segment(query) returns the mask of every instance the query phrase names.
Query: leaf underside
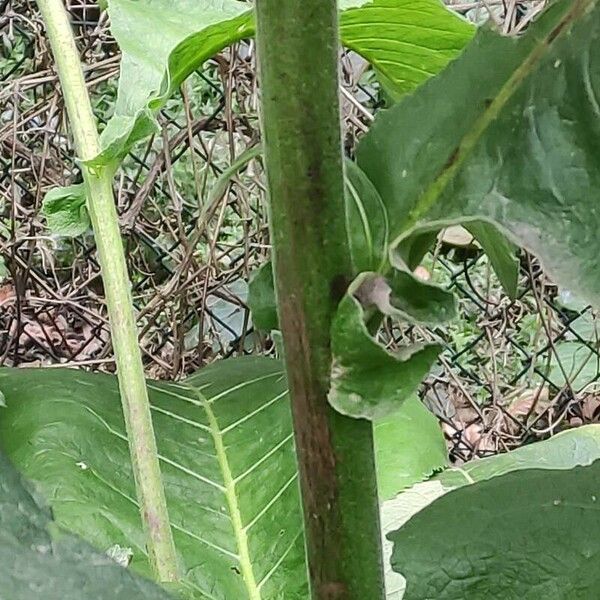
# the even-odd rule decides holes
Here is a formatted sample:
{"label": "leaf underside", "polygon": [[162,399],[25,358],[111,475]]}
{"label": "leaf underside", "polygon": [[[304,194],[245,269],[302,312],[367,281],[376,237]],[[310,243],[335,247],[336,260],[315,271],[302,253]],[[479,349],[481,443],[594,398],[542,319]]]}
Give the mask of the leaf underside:
{"label": "leaf underside", "polygon": [[[282,597],[303,600],[307,595],[302,522],[286,382],[280,362],[264,358],[249,358],[224,361],[210,366],[180,385],[153,383],[149,385],[153,417],[171,521],[187,584],[195,590],[197,597],[224,600],[248,598],[254,600]],[[8,401],[0,422],[0,439],[4,450],[21,472],[35,483],[51,504],[57,522],[90,541],[96,548],[107,549],[116,544],[134,549],[132,568],[146,576],[149,572],[116,379],[105,375],[93,375],[71,370],[1,370],[0,386]]]}

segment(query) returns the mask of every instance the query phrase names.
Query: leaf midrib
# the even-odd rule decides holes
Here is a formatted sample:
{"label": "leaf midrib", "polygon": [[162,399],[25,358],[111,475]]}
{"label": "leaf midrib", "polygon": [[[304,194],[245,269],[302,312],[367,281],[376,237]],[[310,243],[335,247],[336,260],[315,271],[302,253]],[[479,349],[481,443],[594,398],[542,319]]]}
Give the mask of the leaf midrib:
{"label": "leaf midrib", "polygon": [[232,474],[224,444],[221,430],[209,400],[197,390],[193,390],[205,410],[214,444],[217,460],[223,476],[224,492],[228,506],[238,553],[240,570],[248,595],[249,600],[261,600],[261,594],[254,573],[250,556],[247,534],[242,522],[241,513],[235,488],[236,484]]}
{"label": "leaf midrib", "polygon": [[568,10],[554,27],[542,38],[508,79],[494,99],[475,122],[471,130],[464,135],[451,156],[451,163],[444,167],[442,171],[429,187],[419,198],[414,207],[409,213],[408,220],[399,237],[404,237],[429,211],[440,199],[443,193],[458,173],[475,148],[477,144],[492,123],[557,40],[561,38],[570,25],[590,8],[597,4],[598,0],[574,0],[572,7]]}

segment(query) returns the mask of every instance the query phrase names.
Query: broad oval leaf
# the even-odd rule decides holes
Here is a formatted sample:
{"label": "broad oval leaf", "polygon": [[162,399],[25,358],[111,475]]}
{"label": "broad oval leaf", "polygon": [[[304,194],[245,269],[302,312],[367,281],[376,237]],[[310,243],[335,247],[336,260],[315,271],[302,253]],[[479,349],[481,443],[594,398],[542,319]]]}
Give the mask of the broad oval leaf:
{"label": "broad oval leaf", "polygon": [[[303,600],[307,597],[302,517],[299,502],[296,466],[285,376],[280,362],[264,358],[246,358],[217,362],[180,384],[149,383],[149,388],[156,435],[176,545],[184,566],[186,583],[194,589],[198,598],[267,600],[280,597]],[[134,549],[132,567],[140,573],[149,573],[116,379],[111,376],[68,370],[0,370],[0,387],[8,400],[0,422],[0,443],[13,462],[48,498],[57,522],[104,550],[116,544]]]}
{"label": "broad oval leaf", "polygon": [[407,587],[404,600],[437,600],[518,599],[535,600],[592,599],[597,597],[600,575],[595,565],[600,555],[600,529],[598,519],[600,460],[589,466],[563,470],[526,470],[514,472],[459,489],[442,497],[418,513],[398,531],[388,535],[394,543],[392,566],[407,578]]}
{"label": "broad oval leaf", "polygon": [[599,255],[595,241],[600,224],[595,191],[600,181],[597,157],[600,134],[600,77],[597,65],[600,60],[600,12],[597,0],[562,0],[551,6],[524,37],[507,39],[484,27],[469,47],[444,72],[387,111],[382,112],[358,148],[358,163],[378,190],[388,210],[392,238],[398,246],[415,231],[426,231],[457,222],[487,221],[539,257],[550,276],[597,304],[600,300]]}
{"label": "broad oval leaf", "polygon": [[154,584],[135,575],[75,537],[60,530],[53,521],[49,510],[32,495],[5,456],[0,454],[0,595],[8,600],[30,600],[35,597],[47,600],[168,600],[171,596]]}
{"label": "broad oval leaf", "polygon": [[[572,430],[562,432],[547,440],[527,445],[510,452],[479,460],[472,461],[459,468],[451,468],[435,475],[426,482],[418,483],[399,494],[395,498],[384,501],[382,507],[382,528],[385,534],[403,527],[409,520],[426,507],[453,490],[514,472],[534,469],[555,470],[567,470],[579,466],[589,466],[600,458],[600,425],[588,425]],[[404,594],[405,586],[404,578],[387,568],[386,579],[388,592],[387,596],[388,600],[401,600]],[[387,557],[392,555],[392,545],[388,540],[384,540],[384,550]],[[493,534],[490,532],[488,540],[493,544]],[[404,573],[402,566],[397,566],[398,572]]]}

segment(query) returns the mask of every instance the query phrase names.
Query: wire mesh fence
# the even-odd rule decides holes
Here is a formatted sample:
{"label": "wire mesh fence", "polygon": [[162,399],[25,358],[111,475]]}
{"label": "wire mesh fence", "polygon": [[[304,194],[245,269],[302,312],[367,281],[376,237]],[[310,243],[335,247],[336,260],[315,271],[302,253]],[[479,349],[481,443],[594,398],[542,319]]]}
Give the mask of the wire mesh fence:
{"label": "wire mesh fence", "polygon": [[[191,78],[159,114],[160,131],[150,140],[135,147],[117,175],[115,189],[131,276],[145,366],[150,378],[178,379],[218,357],[254,352],[275,353],[271,339],[254,330],[246,303],[248,277],[269,255],[263,170],[259,154],[244,158],[259,143],[258,104],[254,43],[247,40],[221,53]],[[532,438],[545,437],[563,428],[597,420],[600,397],[597,392],[600,360],[595,313],[567,291],[552,286],[533,257],[521,254],[518,299],[508,299],[481,249],[471,241],[455,245],[443,237],[423,265],[426,276],[457,293],[461,318],[446,327],[428,331],[388,323],[386,339],[392,348],[408,339],[438,339],[446,350],[424,386],[423,399],[443,423],[455,461],[513,448]],[[49,234],[40,210],[45,193],[55,186],[77,183],[80,177],[68,134],[58,83],[35,4],[26,0],[0,1],[0,364],[7,366],[76,366],[110,371],[114,368],[101,280],[92,235],[60,239]],[[119,61],[118,48],[109,34],[107,17],[93,1],[71,0],[68,4],[76,31],[95,112],[102,126],[109,119],[116,96]],[[383,101],[372,74],[363,60],[349,52],[341,56],[344,145],[350,153]],[[544,2],[448,2],[472,20],[493,19],[506,34],[520,33],[538,13]]]}

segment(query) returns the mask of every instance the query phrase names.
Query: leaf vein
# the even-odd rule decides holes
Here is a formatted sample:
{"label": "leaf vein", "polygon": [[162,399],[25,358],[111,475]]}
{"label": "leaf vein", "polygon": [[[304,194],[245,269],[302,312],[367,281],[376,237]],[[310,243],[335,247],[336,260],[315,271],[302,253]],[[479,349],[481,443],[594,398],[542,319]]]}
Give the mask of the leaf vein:
{"label": "leaf vein", "polygon": [[287,556],[292,550],[303,531],[301,528],[294,537],[293,541],[291,543],[269,572],[268,572],[258,584],[258,588],[261,589],[263,585],[267,582],[276,571],[283,562]]}
{"label": "leaf vein", "polygon": [[293,438],[293,433],[291,433],[282,440],[275,446],[269,450],[266,454],[253,464],[245,471],[239,475],[234,479],[234,483],[237,484],[250,474],[263,463],[267,460],[274,454],[278,451]]}

